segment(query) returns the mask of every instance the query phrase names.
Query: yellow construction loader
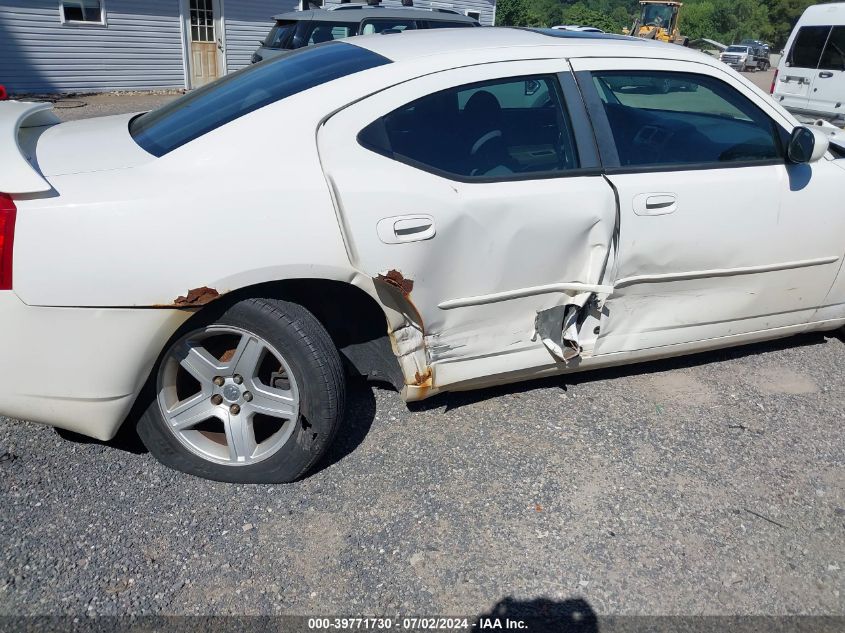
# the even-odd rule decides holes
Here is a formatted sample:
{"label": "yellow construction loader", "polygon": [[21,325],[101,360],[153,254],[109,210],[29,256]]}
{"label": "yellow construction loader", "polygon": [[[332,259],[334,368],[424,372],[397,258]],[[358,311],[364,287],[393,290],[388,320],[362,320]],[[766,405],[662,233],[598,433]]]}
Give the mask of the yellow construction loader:
{"label": "yellow construction loader", "polygon": [[632,28],[623,30],[624,34],[646,39],[650,39],[687,46],[688,38],[681,35],[679,29],[681,2],[669,0],[640,0],[642,11],[640,17],[635,21]]}

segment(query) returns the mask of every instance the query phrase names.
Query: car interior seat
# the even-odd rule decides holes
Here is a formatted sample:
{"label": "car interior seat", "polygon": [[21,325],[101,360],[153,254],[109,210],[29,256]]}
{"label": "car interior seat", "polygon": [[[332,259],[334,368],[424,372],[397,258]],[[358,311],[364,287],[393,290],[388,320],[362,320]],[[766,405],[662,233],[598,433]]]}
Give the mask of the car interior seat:
{"label": "car interior seat", "polygon": [[480,176],[513,173],[517,168],[515,162],[508,152],[505,135],[501,105],[495,95],[485,90],[480,90],[471,96],[464,107],[462,117],[465,123],[467,152],[469,170],[467,175]]}

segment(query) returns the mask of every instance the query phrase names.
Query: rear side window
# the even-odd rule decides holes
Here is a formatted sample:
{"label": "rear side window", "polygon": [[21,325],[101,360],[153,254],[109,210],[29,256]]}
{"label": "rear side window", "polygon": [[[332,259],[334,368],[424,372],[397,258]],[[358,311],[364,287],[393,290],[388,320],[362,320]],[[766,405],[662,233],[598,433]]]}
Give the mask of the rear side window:
{"label": "rear side window", "polygon": [[339,42],[304,48],[289,54],[252,65],[196,90],[158,109],[135,118],[130,122],[129,131],[134,139],[143,149],[156,156],[161,156],[221,126],[253,111],[292,95],[344,76],[389,63],[387,58],[362,48]]}
{"label": "rear side window", "polygon": [[831,29],[831,26],[807,26],[800,29],[789,52],[788,65],[792,67],[817,69],[821,55]]}
{"label": "rear side window", "polygon": [[639,166],[701,166],[776,160],[781,158],[782,153],[777,126],[766,114],[736,90],[715,78],[695,74],[662,72],[607,72],[593,74],[593,80],[604,107],[622,167]]}
{"label": "rear side window", "polygon": [[834,26],[829,37],[820,61],[819,68],[825,70],[832,70],[841,71],[845,70],[845,26]]}
{"label": "rear side window", "polygon": [[360,132],[358,140],[364,147],[418,168],[462,180],[506,180],[543,174],[553,175],[580,167],[571,126],[554,76],[533,76],[503,79],[466,85],[434,93],[407,104],[382,117]]}

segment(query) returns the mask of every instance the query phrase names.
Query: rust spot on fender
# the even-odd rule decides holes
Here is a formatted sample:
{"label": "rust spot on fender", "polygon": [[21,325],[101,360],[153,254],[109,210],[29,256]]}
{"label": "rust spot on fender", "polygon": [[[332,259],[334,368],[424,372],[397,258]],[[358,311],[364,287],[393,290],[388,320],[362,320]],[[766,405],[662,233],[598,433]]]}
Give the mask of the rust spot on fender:
{"label": "rust spot on fender", "polygon": [[429,366],[424,373],[416,372],[415,375],[415,380],[412,386],[423,387],[432,387],[432,371]]}
{"label": "rust spot on fender", "polygon": [[203,306],[213,301],[219,297],[220,293],[216,290],[206,286],[188,290],[187,296],[178,296],[172,304],[177,307],[186,307]]}
{"label": "rust spot on fender", "polygon": [[376,279],[396,288],[400,290],[405,297],[409,296],[413,289],[414,284],[413,280],[404,278],[404,277],[398,270],[391,270],[384,274],[379,274]]}

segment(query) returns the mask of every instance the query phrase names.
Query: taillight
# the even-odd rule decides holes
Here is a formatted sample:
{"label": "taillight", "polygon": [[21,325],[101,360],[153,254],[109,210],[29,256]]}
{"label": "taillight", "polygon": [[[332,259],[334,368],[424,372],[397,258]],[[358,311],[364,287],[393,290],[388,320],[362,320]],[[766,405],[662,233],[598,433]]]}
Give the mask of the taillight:
{"label": "taillight", "polygon": [[780,70],[776,69],[774,75],[771,86],[770,90],[770,94],[774,94],[778,77],[779,71]]}
{"label": "taillight", "polygon": [[16,206],[10,197],[6,194],[0,193],[0,290],[12,290],[12,282],[13,246],[16,215]]}

